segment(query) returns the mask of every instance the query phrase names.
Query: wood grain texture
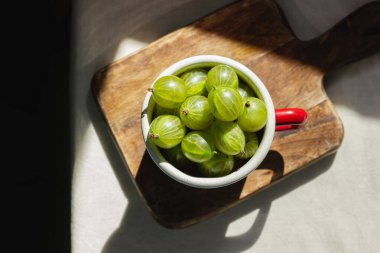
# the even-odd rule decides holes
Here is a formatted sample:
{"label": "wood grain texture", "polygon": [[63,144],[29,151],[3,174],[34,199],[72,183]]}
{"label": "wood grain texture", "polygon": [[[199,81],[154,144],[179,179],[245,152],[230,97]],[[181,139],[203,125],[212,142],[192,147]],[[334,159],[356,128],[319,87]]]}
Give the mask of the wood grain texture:
{"label": "wood grain texture", "polygon": [[[318,39],[308,42],[302,42],[296,39],[288,28],[275,4],[270,1],[260,0],[245,0],[230,5],[192,24],[165,36],[132,55],[112,63],[96,73],[93,79],[92,88],[116,144],[128,170],[150,211],[159,223],[169,228],[182,228],[204,220],[222,211],[321,158],[336,151],[342,142],[343,134],[343,126],[323,88],[323,80],[325,73],[346,63],[378,51],[380,47],[380,4],[371,4],[359,10]],[[258,75],[267,87],[277,108],[288,107],[300,107],[306,109],[308,113],[307,123],[302,128],[276,133],[270,152],[262,164],[244,180],[223,188],[206,190],[192,188],[178,183],[167,176],[157,167],[146,152],[142,136],[140,115],[142,104],[146,91],[158,74],[170,65],[186,57],[203,54],[214,54],[232,58],[244,64]]]}

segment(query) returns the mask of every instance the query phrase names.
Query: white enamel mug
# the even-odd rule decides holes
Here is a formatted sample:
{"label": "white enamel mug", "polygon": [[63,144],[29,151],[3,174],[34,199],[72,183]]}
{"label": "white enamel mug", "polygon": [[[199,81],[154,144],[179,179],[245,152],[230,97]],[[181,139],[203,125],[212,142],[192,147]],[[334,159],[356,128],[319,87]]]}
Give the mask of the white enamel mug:
{"label": "white enamel mug", "polygon": [[260,165],[268,153],[273,139],[276,125],[275,112],[274,106],[270,94],[265,86],[255,73],[242,64],[229,58],[213,55],[200,55],[187,58],[179,61],[170,66],[161,73],[157,78],[168,75],[178,75],[190,69],[197,68],[207,67],[207,68],[222,64],[228,65],[233,68],[241,79],[253,89],[258,97],[264,101],[267,111],[267,122],[264,128],[263,135],[257,151],[253,157],[248,160],[245,164],[236,170],[225,176],[212,178],[190,176],[181,171],[166,160],[155,145],[147,138],[151,120],[155,104],[151,92],[148,92],[143,103],[142,110],[142,132],[147,150],[153,160],[163,172],[175,180],[186,185],[199,188],[214,188],[226,186],[234,183],[245,178]]}

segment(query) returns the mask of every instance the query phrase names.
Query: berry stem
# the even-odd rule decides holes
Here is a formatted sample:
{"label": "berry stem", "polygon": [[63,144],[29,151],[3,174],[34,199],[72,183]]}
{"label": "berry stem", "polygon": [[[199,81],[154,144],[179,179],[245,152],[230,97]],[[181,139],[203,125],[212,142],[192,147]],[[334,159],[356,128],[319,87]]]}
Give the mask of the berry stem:
{"label": "berry stem", "polygon": [[184,109],[182,112],[182,114],[186,116],[187,115],[189,114],[189,110],[188,109]]}
{"label": "berry stem", "polygon": [[159,135],[158,134],[150,133],[148,135],[149,140],[150,139],[158,139],[159,137]]}
{"label": "berry stem", "polygon": [[149,92],[153,92],[153,88],[148,88],[147,91]]}
{"label": "berry stem", "polygon": [[250,106],[250,101],[248,101],[245,103],[245,107],[249,108]]}

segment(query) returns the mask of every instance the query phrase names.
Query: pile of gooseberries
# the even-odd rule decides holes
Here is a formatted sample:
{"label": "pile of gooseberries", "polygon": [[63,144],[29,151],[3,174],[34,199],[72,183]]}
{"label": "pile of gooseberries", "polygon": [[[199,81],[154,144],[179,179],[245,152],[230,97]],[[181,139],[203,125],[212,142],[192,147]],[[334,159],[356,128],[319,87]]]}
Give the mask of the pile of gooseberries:
{"label": "pile of gooseberries", "polygon": [[266,124],[267,112],[264,102],[255,96],[255,92],[241,80],[232,67],[220,64],[209,69],[203,68],[191,69],[178,76],[170,75],[159,78],[149,90],[152,94],[154,101],[156,102],[148,135],[149,140],[160,148],[166,159],[178,168],[191,168],[198,167],[198,171],[202,176],[211,177],[218,177],[228,175],[234,168],[235,158],[242,160],[251,158],[258,148],[261,136],[260,132]]}

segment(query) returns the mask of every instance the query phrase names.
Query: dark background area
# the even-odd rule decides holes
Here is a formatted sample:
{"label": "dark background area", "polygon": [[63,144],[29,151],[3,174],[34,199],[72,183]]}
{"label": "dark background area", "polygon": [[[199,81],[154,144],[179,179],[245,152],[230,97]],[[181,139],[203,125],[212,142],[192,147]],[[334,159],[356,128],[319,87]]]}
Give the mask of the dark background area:
{"label": "dark background area", "polygon": [[6,212],[4,219],[6,226],[2,227],[10,247],[3,246],[11,252],[70,252],[70,203],[71,175],[69,97],[70,63],[70,42],[71,2],[62,0],[48,1],[20,1],[3,5],[2,22],[3,54],[2,89],[0,97],[0,104],[2,109],[2,158],[3,194],[6,198],[2,205]]}

